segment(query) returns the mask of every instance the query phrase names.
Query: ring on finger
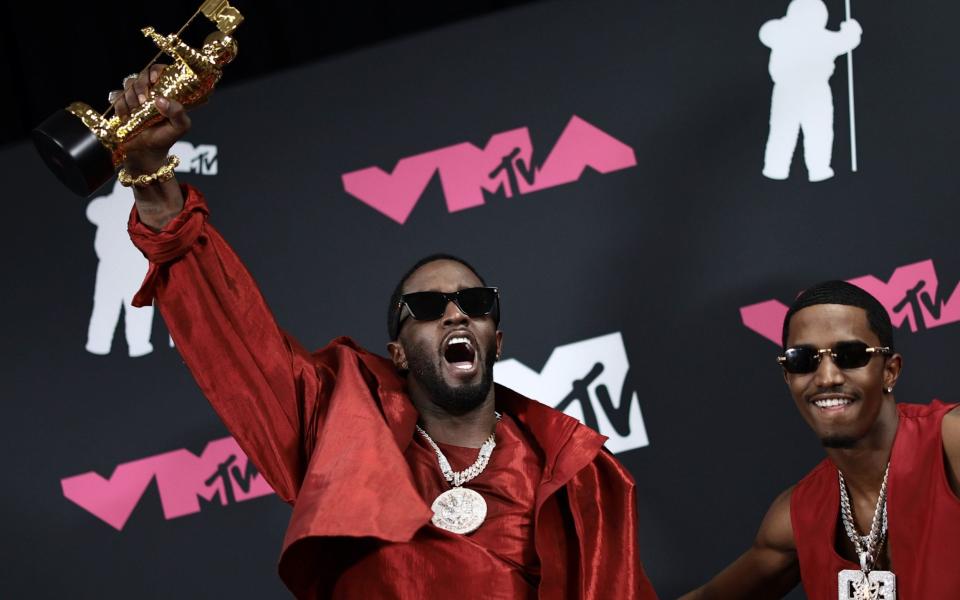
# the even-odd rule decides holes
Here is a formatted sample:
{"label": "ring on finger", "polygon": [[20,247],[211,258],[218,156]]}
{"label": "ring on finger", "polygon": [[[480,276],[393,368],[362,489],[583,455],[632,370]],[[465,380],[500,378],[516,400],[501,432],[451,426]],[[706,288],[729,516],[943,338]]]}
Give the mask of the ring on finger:
{"label": "ring on finger", "polygon": [[132,73],[124,78],[122,83],[122,87],[126,88],[128,81],[129,81],[137,79],[139,75],[138,73]]}

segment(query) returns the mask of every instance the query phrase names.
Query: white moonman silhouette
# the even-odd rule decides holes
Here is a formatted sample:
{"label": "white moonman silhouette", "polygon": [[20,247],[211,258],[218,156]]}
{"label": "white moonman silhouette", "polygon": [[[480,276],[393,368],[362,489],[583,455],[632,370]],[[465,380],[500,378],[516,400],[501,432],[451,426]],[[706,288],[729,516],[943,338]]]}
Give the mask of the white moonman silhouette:
{"label": "white moonman silhouette", "polygon": [[822,0],[791,0],[784,18],[767,21],[759,30],[760,41],[770,49],[769,72],[774,83],[771,103],[769,135],[766,146],[763,176],[779,180],[787,179],[799,132],[803,132],[805,162],[810,181],[823,181],[835,175],[831,165],[832,156],[834,107],[829,81],[834,72],[836,58],[860,45],[862,29],[856,19],[842,21],[839,32],[826,29],[828,10]]}
{"label": "white moonman silhouette", "polygon": [[132,191],[117,182],[110,194],[93,199],[87,207],[87,218],[97,226],[93,247],[99,260],[96,277],[93,308],[89,323],[86,351],[94,354],[105,355],[110,353],[112,342],[122,308],[124,312],[125,332],[129,355],[135,357],[150,354],[154,350],[150,340],[154,307],[133,308],[130,302],[141,284],[148,269],[148,261],[132,243],[127,232],[127,223],[134,201]]}

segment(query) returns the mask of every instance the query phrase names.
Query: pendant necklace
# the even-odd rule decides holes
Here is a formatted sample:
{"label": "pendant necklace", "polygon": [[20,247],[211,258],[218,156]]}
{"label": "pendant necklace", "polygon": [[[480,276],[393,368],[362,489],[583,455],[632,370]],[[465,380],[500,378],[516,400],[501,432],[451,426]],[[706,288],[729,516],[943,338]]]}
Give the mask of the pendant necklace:
{"label": "pendant necklace", "polygon": [[[448,460],[439,447],[424,429],[416,425],[417,430],[429,444],[436,454],[442,474],[452,488],[440,494],[434,501],[431,507],[434,513],[432,522],[436,527],[458,534],[467,534],[473,532],[484,522],[488,506],[482,496],[475,491],[462,486],[483,472],[496,445],[494,431],[481,446],[477,459],[470,467],[458,472],[453,471]],[[500,413],[494,412],[498,423],[501,418]]]}
{"label": "pendant necklace", "polygon": [[860,570],[844,569],[838,574],[838,596],[840,600],[896,600],[896,577],[891,571],[871,570],[877,561],[888,532],[887,509],[887,479],[890,467],[888,462],[884,475],[869,533],[862,536],[858,534],[852,512],[850,500],[842,472],[838,470],[842,522],[847,535],[853,544],[860,563]]}

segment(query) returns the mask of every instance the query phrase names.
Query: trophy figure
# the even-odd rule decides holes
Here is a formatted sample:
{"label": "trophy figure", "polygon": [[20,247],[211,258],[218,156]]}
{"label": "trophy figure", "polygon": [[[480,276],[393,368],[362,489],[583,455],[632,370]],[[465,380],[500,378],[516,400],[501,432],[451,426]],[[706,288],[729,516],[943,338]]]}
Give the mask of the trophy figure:
{"label": "trophy figure", "polygon": [[[231,34],[244,17],[225,0],[206,0],[198,11],[177,33],[164,36],[159,34],[150,26],[141,30],[160,50],[151,63],[165,53],[173,62],[165,67],[150,90],[148,99],[124,119],[107,111],[103,115],[83,102],[75,102],[54,114],[32,132],[33,141],[45,163],[67,187],[80,196],[86,197],[92,194],[114,175],[114,171],[124,158],[123,143],[164,118],[155,106],[157,96],[177,100],[187,109],[205,102],[221,77],[223,68],[236,57],[237,43]],[[187,26],[201,12],[217,25],[218,30],[208,36],[199,49],[192,48],[178,37]]]}

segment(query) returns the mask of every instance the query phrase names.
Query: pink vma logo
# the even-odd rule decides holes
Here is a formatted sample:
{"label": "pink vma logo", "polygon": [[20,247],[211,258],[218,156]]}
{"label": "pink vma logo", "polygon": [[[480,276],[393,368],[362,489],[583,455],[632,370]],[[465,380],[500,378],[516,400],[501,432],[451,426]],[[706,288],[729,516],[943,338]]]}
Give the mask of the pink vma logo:
{"label": "pink vma logo", "polygon": [[502,189],[507,198],[578,181],[587,166],[602,174],[636,166],[636,157],[632,148],[578,117],[573,116],[541,166],[534,166],[532,141],[527,127],[511,130],[492,136],[483,150],[466,142],[401,159],[390,174],[377,167],[370,167],[341,175],[345,191],[401,225],[406,221],[434,174],[438,171],[449,213],[484,205],[483,189],[492,194]]}
{"label": "pink vma logo", "polygon": [[65,497],[118,530],[122,530],[152,479],[156,479],[164,516],[167,520],[200,512],[202,499],[206,505],[215,501],[225,505],[271,494],[273,490],[259,475],[232,437],[227,437],[209,442],[199,458],[185,448],[118,465],[108,480],[92,471],[60,480]]}
{"label": "pink vma logo", "polygon": [[[960,321],[960,284],[955,288],[949,298],[944,300],[940,293],[938,280],[933,260],[926,260],[897,268],[886,282],[870,275],[855,278],[847,281],[862,288],[877,298],[887,309],[894,327],[899,328],[907,323],[911,332],[942,326]],[[777,344],[781,344],[783,320],[789,307],[778,300],[768,300],[740,308],[742,322],[746,327]]]}

